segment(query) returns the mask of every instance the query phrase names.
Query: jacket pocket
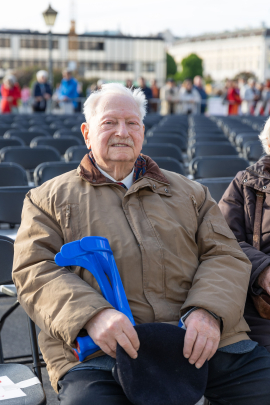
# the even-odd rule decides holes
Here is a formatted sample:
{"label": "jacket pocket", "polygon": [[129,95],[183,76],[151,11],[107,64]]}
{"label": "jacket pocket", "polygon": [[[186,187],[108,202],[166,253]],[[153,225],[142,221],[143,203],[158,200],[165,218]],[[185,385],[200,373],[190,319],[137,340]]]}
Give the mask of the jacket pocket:
{"label": "jacket pocket", "polygon": [[233,233],[229,227],[223,226],[224,225],[214,223],[210,221],[214,232],[215,233],[219,235],[225,236],[227,238],[232,239],[236,239],[235,235]]}
{"label": "jacket pocket", "polygon": [[61,226],[64,238],[64,242],[66,243],[80,239],[81,239],[81,235],[80,228],[81,230],[80,221],[79,205],[77,204],[72,204],[68,203],[60,207]]}

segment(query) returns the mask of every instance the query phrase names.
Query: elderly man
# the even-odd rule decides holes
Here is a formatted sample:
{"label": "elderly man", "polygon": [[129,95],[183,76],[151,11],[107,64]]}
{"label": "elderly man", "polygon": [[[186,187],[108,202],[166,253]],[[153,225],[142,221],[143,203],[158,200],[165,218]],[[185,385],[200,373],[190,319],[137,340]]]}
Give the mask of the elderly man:
{"label": "elderly man", "polygon": [[[40,328],[39,343],[54,389],[59,391],[59,399],[62,405],[72,404],[127,405],[131,403],[112,376],[117,343],[134,359],[138,356],[140,344],[137,334],[127,317],[113,308],[103,297],[93,276],[84,268],[58,268],[53,259],[63,244],[87,236],[103,236],[109,240],[136,324],[162,322],[176,325],[182,315],[187,329],[182,353],[198,369],[209,359],[209,376],[205,396],[214,404],[254,405],[269,404],[270,354],[247,337],[248,326],[242,317],[251,266],[206,188],[177,174],[160,169],[152,159],[140,154],[144,136],[145,95],[138,89],[132,90],[119,84],[105,84],[101,90],[92,94],[85,103],[86,123],[82,124],[82,132],[89,151],[77,169],[58,177],[29,192],[25,200],[21,224],[16,241],[13,276],[18,292],[18,298],[24,309]],[[72,352],[75,339],[83,329],[101,349],[80,364]]]}
{"label": "elderly man", "polygon": [[36,73],[37,82],[34,84],[32,93],[34,101],[33,106],[33,111],[36,112],[45,112],[47,105],[47,101],[51,99],[52,95],[52,90],[50,84],[46,81],[48,81],[48,74],[45,70],[41,70]]}

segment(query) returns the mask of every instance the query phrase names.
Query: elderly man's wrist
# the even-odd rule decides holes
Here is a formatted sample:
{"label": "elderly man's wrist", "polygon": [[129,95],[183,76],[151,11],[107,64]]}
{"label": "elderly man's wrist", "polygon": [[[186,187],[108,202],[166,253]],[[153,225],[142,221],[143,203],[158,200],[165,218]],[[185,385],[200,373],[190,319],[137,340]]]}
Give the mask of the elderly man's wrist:
{"label": "elderly man's wrist", "polygon": [[195,311],[201,309],[209,313],[215,319],[220,322],[220,327],[221,333],[223,328],[223,323],[222,318],[217,315],[213,312],[204,308],[198,307],[194,307],[187,311],[185,315],[181,318],[183,322],[187,319],[190,314]]}

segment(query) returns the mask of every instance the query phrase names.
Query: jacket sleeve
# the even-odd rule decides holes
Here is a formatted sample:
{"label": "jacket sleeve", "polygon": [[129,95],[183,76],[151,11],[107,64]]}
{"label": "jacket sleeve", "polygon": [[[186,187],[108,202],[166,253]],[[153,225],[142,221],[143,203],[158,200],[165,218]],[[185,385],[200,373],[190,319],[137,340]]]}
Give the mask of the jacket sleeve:
{"label": "jacket sleeve", "polygon": [[197,211],[198,226],[197,235],[197,241],[199,265],[193,279],[192,285],[182,310],[186,311],[190,308],[195,306],[206,309],[213,312],[218,316],[222,318],[223,324],[223,332],[225,333],[233,329],[236,324],[238,324],[243,315],[251,267],[249,260],[240,248],[234,235],[223,217],[217,204],[211,197],[209,191],[205,187],[206,191],[205,199]]}
{"label": "jacket sleeve", "polygon": [[256,281],[261,272],[268,266],[270,265],[270,256],[255,248],[246,241],[244,203],[243,191],[240,182],[242,172],[239,172],[235,178],[228,187],[219,203],[220,209],[230,228],[236,237],[243,251],[247,256],[252,264],[252,268],[249,286],[249,291],[255,294],[260,294],[263,289],[256,287]]}
{"label": "jacket sleeve", "polygon": [[18,299],[24,309],[37,325],[48,335],[58,340],[62,340],[71,346],[79,333],[89,319],[104,309],[113,307],[100,294],[75,273],[57,266],[54,261],[54,257],[64,243],[61,228],[55,218],[32,202],[30,198],[26,195],[22,215],[22,221],[19,229],[14,248],[13,279],[17,289]]}

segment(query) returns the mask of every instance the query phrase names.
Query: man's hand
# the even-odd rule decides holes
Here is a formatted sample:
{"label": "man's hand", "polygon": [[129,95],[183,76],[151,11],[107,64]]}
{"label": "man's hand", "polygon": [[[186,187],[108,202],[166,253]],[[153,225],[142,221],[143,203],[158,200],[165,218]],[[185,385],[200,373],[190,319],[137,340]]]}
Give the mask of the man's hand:
{"label": "man's hand", "polygon": [[217,350],[219,344],[220,338],[220,321],[217,320],[211,315],[206,311],[202,309],[198,309],[193,312],[189,315],[185,321],[185,325],[187,329],[185,337],[184,347],[183,354],[184,352],[184,357],[188,358],[191,364],[195,364],[196,368],[201,368],[206,360],[210,360]]}
{"label": "man's hand", "polygon": [[116,310],[112,309],[104,309],[90,320],[87,323],[84,327],[87,331],[89,335],[93,340],[105,353],[114,358],[116,358],[116,352],[117,342],[125,350],[130,357],[134,359],[138,357],[137,352],[139,349],[140,344],[137,333],[127,316]]}
{"label": "man's hand", "polygon": [[263,288],[266,291],[269,296],[270,294],[270,266],[267,266],[261,273],[258,278],[258,282],[259,286]]}

